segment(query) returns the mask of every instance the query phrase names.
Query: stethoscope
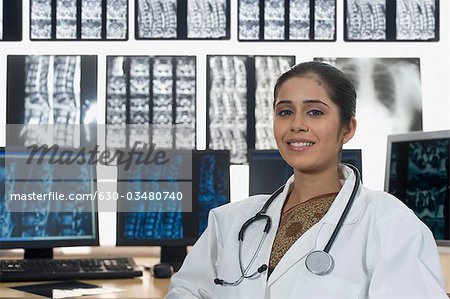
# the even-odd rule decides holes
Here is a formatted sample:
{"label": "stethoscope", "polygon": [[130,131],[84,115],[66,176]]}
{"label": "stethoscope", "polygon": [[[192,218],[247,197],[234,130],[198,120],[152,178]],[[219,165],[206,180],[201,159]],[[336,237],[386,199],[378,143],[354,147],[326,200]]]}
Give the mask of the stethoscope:
{"label": "stethoscope", "polygon": [[[214,284],[225,286],[235,286],[241,283],[245,278],[250,279],[257,278],[269,268],[266,264],[261,265],[258,269],[251,274],[247,274],[256,259],[261,249],[265,239],[271,227],[272,223],[270,216],[266,215],[267,210],[272,203],[282,192],[285,186],[283,185],[272,194],[261,209],[251,218],[246,221],[242,226],[238,234],[239,248],[239,264],[241,273],[241,277],[233,282],[229,282],[218,278],[214,279]],[[323,250],[316,250],[312,251],[306,256],[305,263],[307,269],[312,273],[318,275],[324,275],[328,274],[333,270],[334,264],[334,259],[329,253],[331,247],[334,242],[339,231],[353,203],[360,184],[360,174],[357,168],[350,164],[344,164],[352,169],[355,175],[355,181],[351,195],[333,232],[328,242]],[[242,245],[244,238],[244,234],[247,228],[252,224],[265,219],[266,223],[263,232],[263,236],[260,241],[254,255],[246,267],[244,269],[242,262]]]}

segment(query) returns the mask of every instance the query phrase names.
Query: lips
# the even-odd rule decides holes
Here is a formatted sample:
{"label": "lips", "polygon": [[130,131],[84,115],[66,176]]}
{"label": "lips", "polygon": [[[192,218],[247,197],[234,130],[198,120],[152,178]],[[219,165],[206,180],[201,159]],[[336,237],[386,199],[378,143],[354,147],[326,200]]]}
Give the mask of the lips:
{"label": "lips", "polygon": [[301,151],[306,150],[312,147],[315,143],[311,141],[307,140],[303,140],[291,139],[293,140],[289,140],[285,143],[287,143],[289,149],[294,150],[299,150]]}

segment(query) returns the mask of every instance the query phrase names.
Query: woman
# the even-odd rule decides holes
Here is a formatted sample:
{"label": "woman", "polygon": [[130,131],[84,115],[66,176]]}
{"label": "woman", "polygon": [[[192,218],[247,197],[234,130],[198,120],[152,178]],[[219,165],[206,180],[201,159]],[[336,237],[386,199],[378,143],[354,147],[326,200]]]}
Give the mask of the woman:
{"label": "woman", "polygon": [[[192,249],[179,272],[173,276],[169,290],[168,298],[423,298],[446,298],[436,245],[429,229],[404,205],[396,198],[386,193],[369,190],[362,186],[358,187],[356,175],[350,167],[339,164],[342,146],[352,138],[356,131],[355,108],[356,91],[350,80],[338,69],[322,62],[306,62],[293,67],[279,78],[274,89],[274,112],[273,131],[279,151],[288,164],[294,168],[294,174],[267,208],[263,216],[259,216],[240,233],[243,224],[261,210],[268,200],[268,195],[253,196],[248,199],[220,207],[211,211],[207,229]],[[354,188],[356,195],[329,252],[335,262],[326,265],[309,257],[309,253],[326,248]],[[269,216],[272,224],[269,230],[266,224]],[[326,266],[318,272],[321,264]]]}

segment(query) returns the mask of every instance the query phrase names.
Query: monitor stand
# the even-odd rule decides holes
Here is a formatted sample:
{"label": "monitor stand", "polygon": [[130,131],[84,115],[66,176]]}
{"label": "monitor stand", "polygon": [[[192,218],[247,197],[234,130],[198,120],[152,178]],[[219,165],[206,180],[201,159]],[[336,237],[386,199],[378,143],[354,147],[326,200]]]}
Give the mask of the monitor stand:
{"label": "monitor stand", "polygon": [[161,257],[160,259],[161,263],[165,263],[169,264],[173,267],[175,271],[178,271],[181,267],[187,254],[187,250],[186,246],[162,246],[161,249]]}
{"label": "monitor stand", "polygon": [[32,248],[34,249],[29,248],[27,249],[25,249],[24,255],[24,259],[52,259],[53,257],[53,248]]}

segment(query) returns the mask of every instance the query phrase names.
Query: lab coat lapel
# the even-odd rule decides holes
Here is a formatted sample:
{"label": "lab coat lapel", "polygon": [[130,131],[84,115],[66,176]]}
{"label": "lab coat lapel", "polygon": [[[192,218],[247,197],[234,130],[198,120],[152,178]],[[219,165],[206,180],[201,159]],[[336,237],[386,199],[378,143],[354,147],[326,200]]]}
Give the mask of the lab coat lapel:
{"label": "lab coat lapel", "polygon": [[311,251],[316,248],[316,244],[318,237],[325,237],[319,234],[323,224],[323,222],[317,223],[301,236],[291,247],[285,254],[281,259],[273,271],[268,280],[268,287],[272,284],[282,275],[298,262],[304,263],[304,259],[307,255]]}
{"label": "lab coat lapel", "polygon": [[[265,243],[261,250],[258,260],[258,265],[266,264],[268,267],[273,241],[274,241],[280,220],[281,212],[284,202],[287,196],[290,191],[290,187],[295,178],[292,175],[286,183],[283,192],[273,201],[271,205],[267,211],[267,215],[271,216],[272,222],[272,226],[269,232]],[[265,286],[267,279],[266,281],[267,270],[264,275],[264,279],[259,279]]]}
{"label": "lab coat lapel", "polygon": [[[353,188],[355,180],[355,176],[350,169],[346,167],[342,169],[344,173],[345,181],[341,190],[337,196],[329,210],[319,222],[314,225],[301,236],[291,247],[285,254],[279,262],[270,276],[267,282],[269,287],[282,275],[298,262],[301,262],[304,266],[304,261],[307,255],[312,251],[316,249],[322,250],[328,241],[347,203]],[[353,224],[357,222],[361,207],[356,198],[345,220],[343,225]],[[280,215],[278,215],[277,224],[276,231],[278,226]]]}

